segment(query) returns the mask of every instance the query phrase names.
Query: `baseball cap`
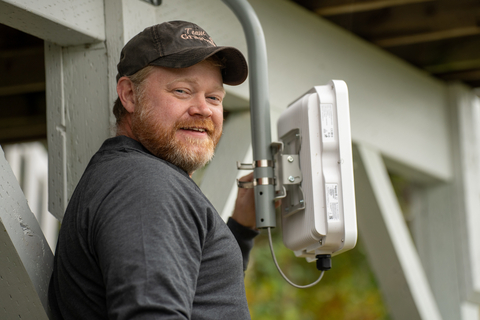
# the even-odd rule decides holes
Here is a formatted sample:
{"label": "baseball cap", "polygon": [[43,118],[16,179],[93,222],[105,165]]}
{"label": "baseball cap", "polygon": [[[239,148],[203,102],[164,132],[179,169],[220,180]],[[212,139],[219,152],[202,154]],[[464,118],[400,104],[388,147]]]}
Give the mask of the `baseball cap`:
{"label": "baseball cap", "polygon": [[117,66],[118,73],[116,77],[117,81],[123,76],[129,76],[149,65],[159,66],[173,68],[186,68],[194,65],[213,55],[217,55],[220,59],[224,60],[226,65],[222,71],[223,83],[230,85],[238,85],[244,82],[248,74],[248,70],[247,63],[242,53],[237,49],[233,47],[223,46],[217,46],[209,35],[200,27],[194,23],[183,21],[171,21],[152,26],[145,29],[130,40],[124,47],[121,52],[120,60]]}

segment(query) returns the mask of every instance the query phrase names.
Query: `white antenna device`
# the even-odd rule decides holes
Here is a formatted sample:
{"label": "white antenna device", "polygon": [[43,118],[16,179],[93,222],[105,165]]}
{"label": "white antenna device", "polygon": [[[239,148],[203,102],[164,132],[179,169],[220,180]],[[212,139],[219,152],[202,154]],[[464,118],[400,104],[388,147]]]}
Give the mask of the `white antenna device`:
{"label": "white antenna device", "polygon": [[276,194],[277,198],[283,198],[281,210],[282,218],[283,240],[286,247],[294,251],[297,257],[304,257],[309,261],[318,260],[317,265],[322,262],[321,257],[339,254],[353,248],[356,244],[357,234],[353,171],[348,93],[345,81],[333,80],[326,85],[315,87],[291,104],[282,114],[277,123],[277,129],[280,142],[271,144],[276,152],[275,156]]}
{"label": "white antenna device", "polygon": [[[331,268],[330,257],[355,247],[357,237],[351,141],[347,86],[343,81],[333,80],[328,85],[315,87],[293,103],[283,113],[278,122],[278,134],[281,142],[271,142],[266,46],[263,31],[258,18],[247,0],[222,0],[234,12],[242,25],[246,36],[250,69],[250,101],[253,162],[248,164],[236,163],[239,170],[254,170],[254,180],[250,182],[237,182],[240,188],[254,188],[256,217],[256,228],[268,230],[272,256],[279,271],[286,280],[295,287],[304,288],[314,285],[320,281],[325,271]],[[274,254],[271,238],[271,229],[276,227],[274,199],[282,198],[282,210],[283,242],[299,257],[304,257],[309,261],[317,261],[317,268],[322,271],[320,277],[314,282],[305,286],[299,286],[288,280],[279,267]]]}

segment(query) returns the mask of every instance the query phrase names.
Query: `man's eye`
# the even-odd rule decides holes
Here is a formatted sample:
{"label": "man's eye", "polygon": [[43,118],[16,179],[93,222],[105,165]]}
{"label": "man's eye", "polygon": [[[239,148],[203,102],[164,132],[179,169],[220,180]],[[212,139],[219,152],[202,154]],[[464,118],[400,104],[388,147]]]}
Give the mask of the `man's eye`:
{"label": "man's eye", "polygon": [[208,99],[219,102],[222,100],[220,98],[215,96],[210,96],[212,97],[208,97]]}
{"label": "man's eye", "polygon": [[186,91],[182,89],[175,89],[175,92],[178,93],[182,94],[186,93]]}

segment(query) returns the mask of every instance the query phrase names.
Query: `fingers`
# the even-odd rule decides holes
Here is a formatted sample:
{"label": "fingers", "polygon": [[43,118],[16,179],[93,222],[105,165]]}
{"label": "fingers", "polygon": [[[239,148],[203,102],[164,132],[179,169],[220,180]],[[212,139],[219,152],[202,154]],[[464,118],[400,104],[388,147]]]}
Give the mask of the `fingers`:
{"label": "fingers", "polygon": [[252,172],[240,178],[239,181],[245,182],[249,182],[253,181],[254,175],[254,173]]}
{"label": "fingers", "polygon": [[280,207],[282,202],[280,201],[282,200],[276,200],[275,203],[275,208],[279,208]]}

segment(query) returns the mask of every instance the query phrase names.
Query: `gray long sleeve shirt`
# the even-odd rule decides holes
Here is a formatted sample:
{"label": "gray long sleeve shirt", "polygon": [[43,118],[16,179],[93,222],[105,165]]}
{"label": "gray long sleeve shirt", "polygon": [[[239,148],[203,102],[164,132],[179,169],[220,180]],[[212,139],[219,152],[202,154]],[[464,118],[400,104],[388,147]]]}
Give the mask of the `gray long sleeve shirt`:
{"label": "gray long sleeve shirt", "polygon": [[57,246],[53,273],[49,290],[49,302],[54,319],[250,319],[244,288],[243,273],[256,232],[230,220],[227,227],[214,208],[184,171],[152,155],[135,140],[121,136],[107,140],[91,160],[69,203],[62,225]]}

